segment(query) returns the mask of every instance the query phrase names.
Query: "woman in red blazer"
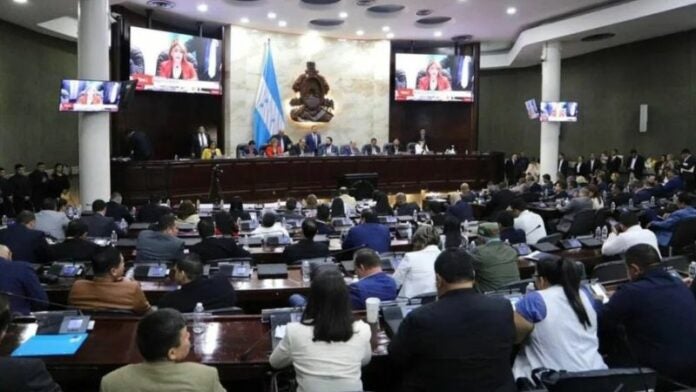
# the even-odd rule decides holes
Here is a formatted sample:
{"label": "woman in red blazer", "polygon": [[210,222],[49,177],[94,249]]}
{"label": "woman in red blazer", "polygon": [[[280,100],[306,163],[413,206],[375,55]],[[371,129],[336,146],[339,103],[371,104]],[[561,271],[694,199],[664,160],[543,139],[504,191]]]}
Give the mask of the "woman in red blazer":
{"label": "woman in red blazer", "polygon": [[157,76],[173,79],[198,80],[196,69],[187,59],[187,52],[185,47],[180,42],[175,40],[172,43],[169,50],[169,59],[162,62],[157,72]]}
{"label": "woman in red blazer", "polygon": [[265,148],[265,153],[267,157],[271,157],[282,156],[282,151],[278,143],[278,139],[276,137],[272,137],[270,140],[269,145]]}
{"label": "woman in red blazer", "polygon": [[421,77],[418,81],[417,86],[417,90],[427,90],[448,91],[452,90],[450,81],[442,72],[442,68],[439,62],[432,60],[426,69],[426,75]]}

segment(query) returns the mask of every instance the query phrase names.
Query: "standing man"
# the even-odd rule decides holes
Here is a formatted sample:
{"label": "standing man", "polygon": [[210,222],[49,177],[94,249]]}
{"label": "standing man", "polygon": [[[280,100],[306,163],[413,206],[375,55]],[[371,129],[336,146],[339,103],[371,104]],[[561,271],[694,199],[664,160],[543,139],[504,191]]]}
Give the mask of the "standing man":
{"label": "standing man", "polygon": [[5,169],[0,166],[0,217],[3,215],[10,216],[14,216],[13,199],[13,189],[11,184],[9,180],[5,176]]}
{"label": "standing man", "polygon": [[559,156],[558,167],[557,171],[564,179],[567,177],[569,168],[568,163],[565,159],[564,153],[560,153]]}
{"label": "standing man", "polygon": [[682,161],[681,166],[679,169],[687,191],[693,191],[696,187],[696,180],[695,176],[696,166],[696,158],[691,154],[690,150],[685,148],[681,153]]}
{"label": "standing man", "polygon": [[600,168],[601,163],[597,160],[594,153],[590,153],[589,158],[589,159],[586,165],[588,169],[588,171],[590,175],[595,175],[596,173]]}
{"label": "standing man", "polygon": [[210,137],[207,132],[204,126],[199,126],[196,133],[192,136],[191,145],[191,157],[195,159],[200,159],[202,154],[203,150],[209,146],[210,142]]}
{"label": "standing man", "polygon": [[611,155],[610,159],[607,164],[607,169],[608,173],[612,173],[619,172],[622,162],[622,158],[617,149],[613,149],[611,153]]}
{"label": "standing man", "polygon": [[286,135],[283,129],[279,129],[277,135],[275,135],[278,140],[278,145],[280,149],[281,153],[284,153],[292,148],[292,142],[290,138]]}
{"label": "standing man", "polygon": [[631,174],[637,179],[641,179],[645,168],[645,160],[642,156],[638,154],[636,149],[632,149],[630,152],[630,156],[626,163],[626,167],[630,174]]}
{"label": "standing man", "polygon": [[318,126],[311,126],[311,132],[305,136],[305,141],[307,145],[309,152],[316,155],[318,152],[319,146],[321,146],[322,141],[321,137],[318,133]]}
{"label": "standing man", "polygon": [[31,203],[31,194],[32,190],[30,181],[26,174],[24,164],[15,164],[15,174],[9,179],[13,192],[13,196],[14,208],[17,212],[25,210],[33,210]]}
{"label": "standing man", "polygon": [[32,203],[36,208],[40,207],[44,199],[49,196],[50,191],[49,186],[49,177],[46,171],[46,167],[44,162],[38,162],[34,171],[29,175],[32,191]]}
{"label": "standing man", "polygon": [[152,145],[147,135],[143,132],[138,130],[130,129],[127,135],[130,151],[130,155],[133,160],[139,161],[143,161],[148,160],[152,157],[153,151]]}

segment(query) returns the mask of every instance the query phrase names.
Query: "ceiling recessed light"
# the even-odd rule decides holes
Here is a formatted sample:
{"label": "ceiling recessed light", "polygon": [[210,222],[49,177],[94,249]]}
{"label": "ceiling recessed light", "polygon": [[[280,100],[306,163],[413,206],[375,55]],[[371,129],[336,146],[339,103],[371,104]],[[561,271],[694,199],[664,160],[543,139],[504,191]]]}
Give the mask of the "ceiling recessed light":
{"label": "ceiling recessed light", "polygon": [[15,2],[13,3],[21,4],[25,4],[29,1],[27,0],[12,0]]}
{"label": "ceiling recessed light", "polygon": [[281,27],[285,27],[287,26],[287,22],[283,20],[281,20],[278,22],[278,26]]}
{"label": "ceiling recessed light", "polygon": [[382,29],[383,32],[388,32],[390,31],[390,27],[388,26],[383,26]]}
{"label": "ceiling recessed light", "polygon": [[249,18],[245,17],[243,17],[240,19],[240,23],[244,24],[248,24],[250,22]]}
{"label": "ceiling recessed light", "polygon": [[340,12],[339,14],[339,18],[344,19],[346,19],[348,17],[348,13],[346,12]]}
{"label": "ceiling recessed light", "polygon": [[390,39],[394,38],[395,35],[394,34],[390,32],[391,33],[386,34],[386,38]]}
{"label": "ceiling recessed light", "polygon": [[361,36],[365,35],[364,34],[364,31],[362,30],[357,30],[356,33],[356,35]]}
{"label": "ceiling recessed light", "polygon": [[275,19],[277,16],[277,14],[273,12],[269,12],[267,15],[267,18],[271,19]]}
{"label": "ceiling recessed light", "polygon": [[442,36],[442,32],[440,31],[436,31],[433,33],[434,37],[440,37]]}
{"label": "ceiling recessed light", "polygon": [[508,7],[506,11],[507,14],[509,15],[513,15],[517,13],[517,8],[515,7]]}
{"label": "ceiling recessed light", "polygon": [[198,4],[197,9],[198,11],[203,13],[208,11],[208,5],[204,3],[200,3],[202,4]]}

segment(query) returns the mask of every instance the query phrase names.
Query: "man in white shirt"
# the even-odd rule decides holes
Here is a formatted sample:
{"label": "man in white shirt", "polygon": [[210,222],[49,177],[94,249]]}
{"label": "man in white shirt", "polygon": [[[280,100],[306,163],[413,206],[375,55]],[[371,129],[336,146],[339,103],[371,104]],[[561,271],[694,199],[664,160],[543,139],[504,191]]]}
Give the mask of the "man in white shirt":
{"label": "man in white shirt", "polygon": [[51,198],[47,198],[43,200],[41,211],[36,214],[36,225],[35,229],[43,232],[54,239],[62,242],[65,238],[64,229],[70,221],[64,212],[60,211],[56,211],[56,200]]}
{"label": "man in white shirt", "polygon": [[262,218],[261,225],[252,231],[251,234],[254,237],[281,236],[286,237],[290,237],[288,232],[281,222],[277,222],[277,218],[275,213],[271,212],[265,212]]}
{"label": "man in white shirt", "polygon": [[438,247],[439,239],[438,233],[432,226],[426,225],[421,225],[414,234],[413,241],[414,252],[406,253],[404,257],[394,273],[393,278],[401,287],[397,297],[407,298],[411,298],[428,293],[433,293],[437,292],[434,265],[435,261],[441,252]]}
{"label": "man in white shirt", "polygon": [[607,239],[602,246],[602,254],[606,256],[620,255],[624,253],[633,246],[639,244],[647,244],[656,249],[659,255],[659,249],[657,239],[655,233],[647,229],[643,229],[640,225],[638,218],[635,213],[628,211],[623,211],[619,218],[619,224],[613,228]]}
{"label": "man in white shirt", "polygon": [[347,187],[340,187],[339,189],[340,197],[343,201],[345,206],[349,211],[353,211],[354,213],[356,206],[357,202],[355,198],[350,195]]}
{"label": "man in white shirt", "polygon": [[526,242],[529,244],[536,244],[538,240],[546,236],[547,234],[544,222],[541,216],[528,210],[526,203],[523,199],[517,198],[512,201],[510,205],[512,212],[515,217],[514,222],[514,228],[524,231],[526,236]]}

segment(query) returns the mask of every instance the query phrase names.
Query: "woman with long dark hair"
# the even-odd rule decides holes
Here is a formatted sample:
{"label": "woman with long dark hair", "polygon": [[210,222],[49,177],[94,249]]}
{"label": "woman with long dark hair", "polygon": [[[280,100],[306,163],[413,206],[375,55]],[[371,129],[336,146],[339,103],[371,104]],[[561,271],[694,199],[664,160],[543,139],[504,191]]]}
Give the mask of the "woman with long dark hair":
{"label": "woman with long dark hair", "polygon": [[451,215],[447,215],[444,220],[443,230],[444,240],[444,245],[443,249],[452,248],[457,248],[461,246],[463,241],[461,230],[461,224],[459,220],[455,217]]}
{"label": "woman with long dark hair", "polygon": [[229,213],[234,221],[241,220],[250,220],[250,214],[244,211],[242,198],[239,196],[234,196],[230,202],[230,206]]}
{"label": "woman with long dark hair", "polygon": [[564,370],[572,372],[605,369],[606,365],[598,352],[597,315],[592,305],[593,299],[587,291],[580,288],[580,278],[573,262],[563,259],[557,261],[551,260],[538,261],[535,285],[538,290],[526,294],[515,306],[515,321],[518,331],[518,338],[528,333],[528,338],[516,358],[513,368],[515,378],[525,377],[531,379],[531,370],[542,367],[555,370]]}
{"label": "woman with long dark hair", "polygon": [[332,201],[331,206],[331,218],[344,217],[346,217],[346,214],[345,205],[343,201],[344,200],[339,197],[335,197]]}
{"label": "woman with long dark hair", "polygon": [[374,210],[378,216],[391,215],[395,214],[393,210],[389,203],[387,194],[381,191],[374,191],[374,197],[376,204]]}
{"label": "woman with long dark hair", "polygon": [[372,350],[370,344],[371,332],[369,326],[361,321],[355,321],[351,309],[348,288],[341,273],[335,270],[323,270],[312,281],[308,301],[300,322],[292,322],[286,325],[286,334],[270,356],[270,365],[275,368],[282,368],[293,364],[298,385],[297,392],[322,392],[329,391],[338,392],[359,391],[363,390],[361,378],[361,367],[370,362]]}

